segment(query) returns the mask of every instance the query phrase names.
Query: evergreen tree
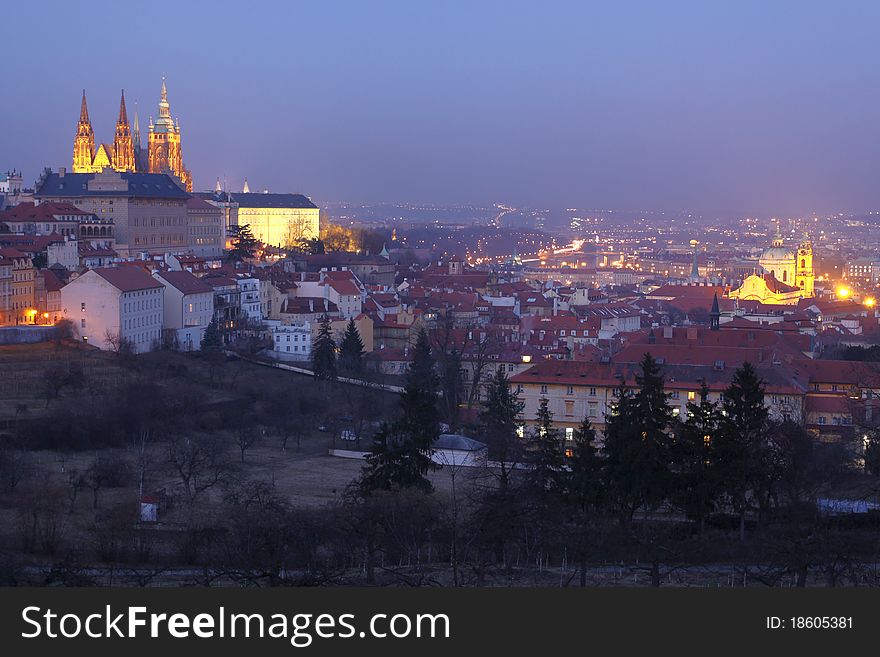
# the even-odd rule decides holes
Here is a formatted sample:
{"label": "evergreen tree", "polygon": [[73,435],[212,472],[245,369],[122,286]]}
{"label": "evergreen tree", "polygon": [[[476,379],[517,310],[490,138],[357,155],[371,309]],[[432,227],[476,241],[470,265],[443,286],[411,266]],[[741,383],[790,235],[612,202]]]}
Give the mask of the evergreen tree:
{"label": "evergreen tree", "polygon": [[740,515],[740,538],[745,539],[745,518],[751,502],[759,497],[762,486],[762,479],[766,476],[770,457],[767,440],[770,428],[769,410],[764,403],[764,388],[752,365],[746,361],[735,373],[730,386],[725,392],[723,403],[724,418],[721,423],[715,448],[716,466],[721,487],[733,508]]}
{"label": "evergreen tree", "polygon": [[343,371],[355,374],[361,373],[363,368],[364,349],[364,345],[353,319],[350,319],[348,323],[341,342],[340,347],[339,365]]}
{"label": "evergreen tree", "polygon": [[562,488],[562,477],[564,454],[564,447],[559,430],[554,427],[552,414],[548,406],[548,399],[542,398],[539,402],[539,406],[536,417],[536,425],[530,432],[527,445],[528,459],[532,467],[529,471],[528,479],[534,491],[550,493],[557,496]]}
{"label": "evergreen tree", "polygon": [[573,443],[570,454],[566,459],[568,473],[565,483],[565,497],[569,505],[579,512],[586,512],[590,510],[598,510],[601,502],[603,478],[603,460],[599,454],[599,450],[595,447],[596,433],[588,417],[584,417],[579,427],[573,432]]}
{"label": "evergreen tree", "polygon": [[440,434],[439,414],[437,407],[439,384],[435,371],[435,366],[426,332],[422,329],[419,333],[413,351],[413,359],[407,371],[404,391],[401,395],[398,417],[392,422],[384,425],[374,439],[372,450],[363,469],[360,481],[360,493],[366,495],[375,490],[390,490],[413,488],[429,493],[433,487],[426,474],[441,467],[431,459],[434,442]]}
{"label": "evergreen tree", "polygon": [[232,247],[228,253],[228,259],[232,261],[243,261],[249,259],[253,259],[256,255],[261,243],[253,234],[252,230],[248,224],[244,224],[234,229],[234,234],[232,242]]}
{"label": "evergreen tree", "polygon": [[480,435],[487,445],[489,458],[500,465],[497,471],[500,486],[505,489],[510,483],[511,474],[516,465],[522,461],[523,443],[517,432],[519,421],[524,405],[520,400],[518,394],[511,386],[503,367],[499,367],[486,386],[486,395],[479,418]]}
{"label": "evergreen tree", "polygon": [[324,315],[321,320],[319,330],[313,342],[311,355],[314,378],[333,381],[337,378],[337,361],[336,351],[337,347],[332,335],[331,325],[328,316]]}
{"label": "evergreen tree", "polygon": [[699,402],[689,402],[687,419],[679,426],[676,454],[678,484],[676,488],[676,500],[688,516],[699,522],[702,531],[706,519],[714,508],[714,502],[718,492],[718,484],[716,478],[715,450],[718,437],[719,426],[723,417],[717,404],[709,399],[709,389],[704,379],[701,385]]}
{"label": "evergreen tree", "polygon": [[553,424],[553,418],[546,398],[541,398],[536,416],[536,424],[529,433],[527,446],[530,469],[526,472],[524,492],[529,524],[539,559],[547,557],[554,545],[554,537],[558,535],[564,519],[562,500],[563,483],[564,479],[563,442],[560,432]]}
{"label": "evergreen tree", "polygon": [[563,503],[571,518],[571,534],[567,542],[574,556],[580,564],[580,584],[583,588],[587,583],[587,565],[591,547],[595,541],[593,528],[602,509],[603,495],[604,463],[595,445],[596,433],[588,417],[584,417],[579,427],[574,431],[572,448],[566,459],[568,471],[565,477],[563,495]]}
{"label": "evergreen tree", "polygon": [[222,348],[222,340],[216,319],[212,319],[208,326],[206,327],[202,342],[201,348],[204,350]]}
{"label": "evergreen tree", "polygon": [[628,390],[623,381],[616,392],[613,410],[606,418],[605,453],[608,491],[623,520],[629,521],[638,508],[649,510],[658,507],[671,491],[672,442],[670,432],[673,415],[663,388],[664,383],[660,368],[650,354],[646,354],[640,366],[641,372],[635,376],[638,388],[635,393]]}

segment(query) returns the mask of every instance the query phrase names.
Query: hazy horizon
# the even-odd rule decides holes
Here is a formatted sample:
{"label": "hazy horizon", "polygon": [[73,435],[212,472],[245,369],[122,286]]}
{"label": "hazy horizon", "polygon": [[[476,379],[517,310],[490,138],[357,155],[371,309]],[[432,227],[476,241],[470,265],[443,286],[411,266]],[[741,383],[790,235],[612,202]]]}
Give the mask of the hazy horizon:
{"label": "hazy horizon", "polygon": [[873,46],[880,5],[866,1],[837,6],[801,2],[673,3],[625,3],[593,7],[583,3],[457,2],[431,4],[399,2],[254,3],[250,14],[242,16],[240,4],[182,5],[168,12],[97,2],[83,6],[49,2],[43,15],[24,15],[25,24],[5,31],[6,90],[0,170],[19,168],[30,185],[44,166],[69,167],[82,87],[86,89],[96,142],[111,142],[122,87],[132,121],[136,102],[144,146],[149,116],[155,117],[162,74],[166,75],[172,114],[181,121],[185,162],[194,174],[195,189],[213,189],[217,176],[238,190],[247,176],[251,190],[303,192],[318,202],[477,204],[508,203],[518,207],[578,207],[622,210],[794,216],[879,210],[880,78]]}

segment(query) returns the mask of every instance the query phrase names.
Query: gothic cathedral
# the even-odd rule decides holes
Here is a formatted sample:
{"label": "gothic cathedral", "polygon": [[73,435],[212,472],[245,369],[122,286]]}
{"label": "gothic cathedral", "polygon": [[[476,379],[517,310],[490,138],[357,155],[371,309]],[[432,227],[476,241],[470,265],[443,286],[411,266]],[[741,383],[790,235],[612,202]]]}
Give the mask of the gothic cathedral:
{"label": "gothic cathedral", "polygon": [[141,150],[138,116],[135,112],[133,130],[129,124],[123,91],[121,98],[113,145],[101,143],[96,149],[93,129],[89,118],[85,93],[83,90],[80,116],[74,141],[72,169],[74,173],[93,173],[108,168],[124,172],[164,173],[176,176],[187,191],[192,191],[192,176],[183,163],[179,122],[171,117],[165,81],[163,77],[159,107],[159,115],[155,124],[150,118],[147,153]]}

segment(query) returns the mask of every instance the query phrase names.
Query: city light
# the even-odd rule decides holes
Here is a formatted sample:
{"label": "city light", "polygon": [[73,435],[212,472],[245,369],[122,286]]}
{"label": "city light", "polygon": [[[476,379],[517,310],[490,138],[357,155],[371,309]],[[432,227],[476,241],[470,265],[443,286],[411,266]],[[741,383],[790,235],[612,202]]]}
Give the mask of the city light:
{"label": "city light", "polygon": [[867,307],[874,307],[876,303],[876,301],[873,297],[869,297],[865,299],[864,304]]}
{"label": "city light", "polygon": [[837,290],[837,296],[841,299],[848,299],[851,295],[851,290],[846,287],[839,287]]}

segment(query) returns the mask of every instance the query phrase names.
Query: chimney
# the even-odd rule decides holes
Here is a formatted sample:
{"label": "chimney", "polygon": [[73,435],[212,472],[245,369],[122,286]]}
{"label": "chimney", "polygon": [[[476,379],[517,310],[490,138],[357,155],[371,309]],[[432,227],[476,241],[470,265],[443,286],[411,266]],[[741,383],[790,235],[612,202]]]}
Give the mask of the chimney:
{"label": "chimney", "polygon": [[58,174],[60,178],[61,178],[65,177],[66,171],[66,167],[60,167],[58,171]]}

